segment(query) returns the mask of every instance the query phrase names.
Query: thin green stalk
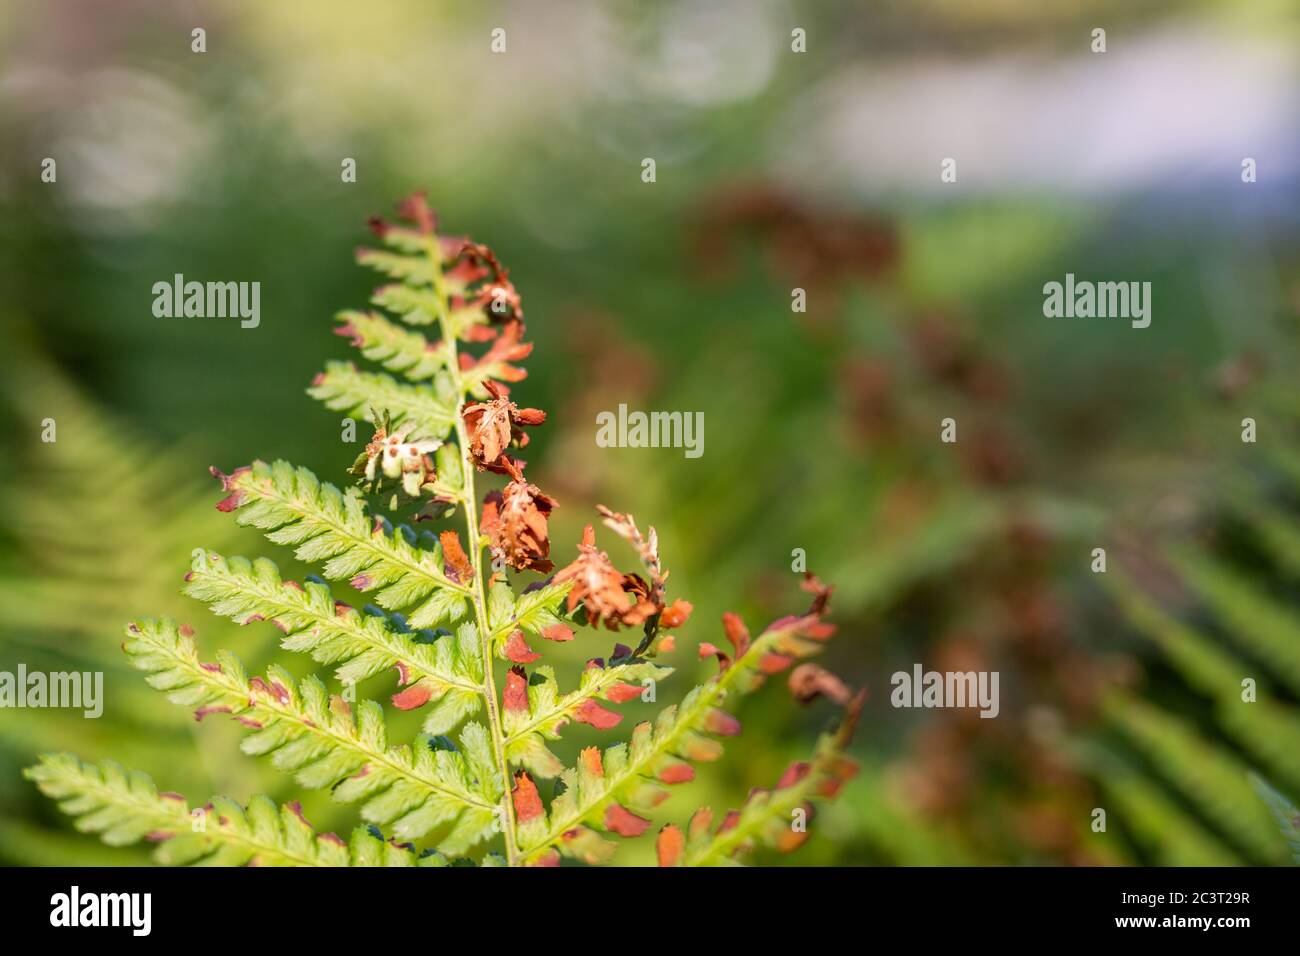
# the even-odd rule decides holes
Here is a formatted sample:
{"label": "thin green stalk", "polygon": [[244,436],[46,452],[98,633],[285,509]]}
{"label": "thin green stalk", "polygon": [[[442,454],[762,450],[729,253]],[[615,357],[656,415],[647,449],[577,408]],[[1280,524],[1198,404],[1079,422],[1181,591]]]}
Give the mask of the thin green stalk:
{"label": "thin green stalk", "polygon": [[433,265],[433,281],[443,344],[447,354],[447,366],[457,392],[457,401],[454,419],[457,443],[460,447],[463,477],[463,505],[473,577],[471,599],[475,613],[482,659],[483,689],[494,756],[502,781],[505,824],[503,828],[507,865],[518,866],[520,854],[516,842],[516,822],[512,796],[512,784],[504,744],[505,736],[494,675],[491,632],[486,611],[487,604],[483,573],[482,546],[478,524],[475,467],[468,455],[469,439],[462,412],[467,394],[458,359],[456,337],[450,326],[447,300],[442,281],[442,266],[439,242],[436,235],[429,240],[429,252]]}

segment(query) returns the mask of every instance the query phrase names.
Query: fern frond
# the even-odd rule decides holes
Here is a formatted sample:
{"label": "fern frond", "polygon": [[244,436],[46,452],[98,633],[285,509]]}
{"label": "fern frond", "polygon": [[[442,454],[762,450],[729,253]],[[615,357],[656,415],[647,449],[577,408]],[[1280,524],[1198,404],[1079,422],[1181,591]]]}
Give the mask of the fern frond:
{"label": "fern frond", "polygon": [[160,843],[154,854],[159,863],[174,865],[194,864],[224,866],[446,866],[446,858],[434,852],[419,858],[409,849],[386,842],[368,827],[357,828],[348,844],[332,833],[316,834],[295,803],[279,807],[266,796],[255,796],[246,808],[227,798],[214,796],[206,806],[192,809],[181,795],[159,792],[148,774],[127,770],[110,760],[98,765],[83,763],[71,753],[42,755],[38,764],[24,770],[24,776],[35,782],[42,793],[58,801],[59,809],[73,818],[78,831],[98,834],[107,845],[122,846],[146,840]]}
{"label": "fern frond", "polygon": [[227,558],[200,549],[195,553],[183,592],[210,605],[212,612],[242,624],[264,619],[276,625],[286,635],[280,645],[287,650],[308,652],[316,662],[338,665],[334,676],[343,684],[356,684],[389,668],[396,668],[406,689],[401,695],[403,710],[430,701],[441,705],[424,728],[430,734],[445,734],[464,718],[476,714],[483,704],[482,666],[476,634],[414,634],[401,621],[379,613],[364,613],[335,601],[327,585],[309,579],[304,585],[283,581],[275,564],[268,559]]}
{"label": "fern frond", "polygon": [[[661,784],[685,783],[695,776],[690,763],[719,759],[723,749],[717,738],[740,733],[740,722],[720,708],[732,693],[743,696],[759,688],[767,675],[788,667],[794,660],[817,654],[833,629],[814,614],[780,620],[763,632],[716,678],[691,690],[680,704],[664,708],[654,721],[637,725],[628,744],[617,744],[601,752],[595,748],[584,749],[577,767],[568,769],[560,778],[562,789],[546,814],[539,803],[526,814],[519,813],[518,842],[531,863],[546,862],[553,858],[555,851],[589,862],[603,862],[613,853],[613,845],[599,837],[593,828],[632,837],[641,834],[650,823],[634,811],[646,812],[667,795]],[[518,778],[514,796],[517,812],[521,801],[527,801],[531,780]]]}
{"label": "fern frond", "polygon": [[237,658],[219,651],[217,663],[201,662],[191,633],[169,621],[144,619],[129,625],[124,648],[134,667],[149,673],[148,682],[178,704],[197,708],[196,717],[218,712],[229,714],[254,731],[240,746],[249,755],[271,755],[276,767],[292,774],[300,785],[311,789],[332,788],[331,795],[341,803],[362,802],[361,815],[369,822],[388,826],[400,839],[418,839],[438,827],[444,833],[439,846],[449,853],[460,853],[492,835],[498,825],[497,808],[502,794],[482,725],[468,724],[460,733],[464,754],[447,749],[431,738],[421,737],[414,747],[388,745],[381,706],[372,701],[359,701],[354,711],[341,697],[330,697],[321,682],[311,675],[297,685],[285,670],[272,664],[265,678],[247,678]]}
{"label": "fern frond", "polygon": [[404,328],[373,312],[367,313],[349,310],[340,313],[337,318],[342,324],[335,332],[349,339],[366,358],[379,363],[388,370],[401,373],[407,380],[420,381],[429,379],[447,366],[447,350],[442,344],[431,342],[418,332]]}
{"label": "fern frond", "polygon": [[444,567],[441,544],[431,533],[418,536],[404,524],[393,530],[383,518],[368,519],[364,499],[354,487],[343,492],[331,484],[321,482],[308,470],[280,460],[271,465],[257,461],[223,478],[224,487],[230,494],[220,507],[235,512],[238,523],[263,529],[272,542],[295,546],[295,557],[308,564],[324,560],[323,577],[332,580],[346,579],[361,592],[375,591],[375,602],[387,610],[402,610],[423,601],[406,619],[409,627],[420,629],[457,621],[469,610],[470,586],[451,579]]}
{"label": "fern frond", "polygon": [[713,817],[711,809],[703,808],[693,815],[685,834],[674,824],[666,825],[659,833],[657,845],[659,866],[704,866],[733,864],[737,857],[764,845],[786,853],[798,848],[808,838],[807,823],[814,801],[833,798],[857,771],[857,765],[845,753],[865,699],[865,692],[860,692],[847,707],[844,719],[837,728],[819,738],[812,760],[791,764],[772,790],[753,790],[740,809],[728,812],[716,830],[710,831]]}

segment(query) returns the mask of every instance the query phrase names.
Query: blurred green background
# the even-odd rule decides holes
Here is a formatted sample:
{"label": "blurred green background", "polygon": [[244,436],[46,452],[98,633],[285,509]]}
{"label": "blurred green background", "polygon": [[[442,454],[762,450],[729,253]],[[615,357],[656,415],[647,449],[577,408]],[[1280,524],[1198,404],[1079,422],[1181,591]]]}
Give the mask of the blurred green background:
{"label": "blurred green background", "polygon": [[[837,588],[830,667],[871,693],[856,749],[864,768],[790,864],[1276,864],[1291,856],[1250,775],[1300,796],[1300,425],[1294,380],[1300,293],[1300,15],[1289,1],[1035,3],[1031,1],[426,3],[415,1],[54,2],[0,7],[0,406],[0,669],[105,669],[104,717],[0,709],[0,861],[24,864],[143,862],[144,851],[107,849],[77,834],[18,772],[43,750],[117,759],[192,797],[294,792],[284,775],[237,753],[238,730],[170,706],[119,661],[120,625],[132,615],[168,613],[195,624],[204,651],[231,646],[255,669],[273,658],[303,672],[269,627],[234,628],[176,594],[194,546],[256,556],[273,550],[216,512],[208,469],[285,456],[340,484],[357,450],[303,390],[325,359],[353,357],[332,331],[335,312],[365,303],[374,277],[350,263],[367,217],[424,188],[447,229],[493,245],[521,292],[535,350],[516,395],[551,414],[529,449],[530,477],[560,500],[551,535],[563,563],[598,501],[657,526],[675,594],[695,603],[662,704],[710,672],[693,654],[731,608],[756,626],[802,606],[791,552]],[[797,709],[775,685],[746,704],[744,737],[663,809],[679,821],[698,803],[732,807],[806,751],[829,711]],[[891,709],[888,675],[912,667],[1001,672],[1001,715]],[[1065,276],[1153,283],[1153,323],[1042,317],[1042,285]],[[151,286],[174,276],[261,282],[261,323],[153,317]],[[706,453],[596,447],[595,413],[619,407],[704,412]],[[351,812],[317,796],[305,805],[317,827],[348,829]],[[581,726],[566,734],[565,757],[596,738]],[[958,420],[957,445],[939,443],[942,418]],[[939,182],[945,157],[957,159],[958,182]],[[1259,441],[1241,442],[1242,418],[1256,419]],[[1257,160],[1258,182],[1242,183],[1242,158]],[[44,418],[57,420],[58,442],[39,441]],[[191,53],[192,28],[206,29],[207,52]],[[491,53],[492,28],[506,29],[507,52]],[[1095,547],[1107,548],[1107,573],[1091,573]],[[808,312],[791,312],[793,288],[807,290]],[[57,160],[57,182],[40,181],[43,158]],[[791,52],[793,28],[806,30],[807,53]],[[342,159],[356,160],[357,182],[341,182]],[[571,649],[570,667],[608,647]],[[380,677],[362,691],[379,698],[393,689]],[[656,159],[656,182],[641,181],[643,158]],[[1091,52],[1096,27],[1107,30],[1107,52]],[[1242,701],[1242,678],[1257,681],[1257,700]]]}

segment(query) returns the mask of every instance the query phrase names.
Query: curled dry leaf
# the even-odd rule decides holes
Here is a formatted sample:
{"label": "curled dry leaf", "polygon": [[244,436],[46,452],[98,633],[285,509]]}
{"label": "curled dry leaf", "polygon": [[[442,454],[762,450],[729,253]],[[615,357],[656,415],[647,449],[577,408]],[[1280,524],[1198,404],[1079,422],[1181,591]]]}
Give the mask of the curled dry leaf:
{"label": "curled dry leaf", "polygon": [[607,554],[595,546],[594,528],[588,524],[584,530],[578,558],[556,573],[554,583],[574,582],[567,600],[570,613],[581,603],[585,606],[589,623],[596,627],[602,622],[611,630],[617,630],[619,626],[638,626],[660,610],[649,598],[646,583],[636,575],[624,575],[614,567]]}
{"label": "curled dry leaf", "polygon": [[[462,371],[472,371],[479,377],[489,376],[502,381],[517,382],[527,378],[527,371],[510,363],[523,360],[531,353],[534,344],[521,341],[526,327],[519,321],[511,321],[506,324],[487,351],[477,360],[465,353],[461,353],[459,359]],[[492,330],[486,329],[487,334],[492,334]],[[485,329],[481,325],[474,329]]]}
{"label": "curled dry leaf", "polygon": [[532,408],[519,409],[508,397],[504,387],[489,379],[483,384],[493,397],[488,401],[466,405],[462,414],[470,433],[469,456],[480,471],[497,463],[513,439],[522,447],[526,446],[527,438],[520,426],[535,426],[544,423],[546,415],[544,411]]}
{"label": "curled dry leaf", "polygon": [[550,546],[547,520],[557,502],[535,485],[528,483],[515,463],[506,460],[505,464],[513,479],[501,492],[491,492],[486,496],[480,526],[496,550],[510,566],[520,570],[533,569],[544,573],[552,570],[553,564],[548,558]]}
{"label": "curled dry leaf", "polygon": [[811,663],[804,663],[795,668],[789,676],[788,683],[792,694],[801,703],[806,704],[820,696],[825,696],[837,704],[842,706],[848,703],[852,696],[852,691],[841,679],[821,666]]}
{"label": "curled dry leaf", "polygon": [[442,545],[446,572],[449,578],[459,584],[470,584],[474,579],[474,572],[473,567],[461,544],[458,533],[453,530],[442,531],[439,537]]}
{"label": "curled dry leaf", "polygon": [[523,319],[520,295],[509,278],[507,270],[487,245],[461,239],[446,272],[448,277],[467,288],[465,295],[452,297],[452,307],[456,309],[470,307],[482,309],[490,321],[511,323]]}

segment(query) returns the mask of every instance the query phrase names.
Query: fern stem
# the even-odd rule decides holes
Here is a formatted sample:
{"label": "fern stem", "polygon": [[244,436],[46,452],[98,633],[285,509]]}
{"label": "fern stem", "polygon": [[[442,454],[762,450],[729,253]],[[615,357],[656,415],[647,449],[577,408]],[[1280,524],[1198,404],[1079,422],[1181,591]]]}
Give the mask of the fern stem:
{"label": "fern stem", "polygon": [[492,633],[488,620],[475,486],[475,466],[467,454],[470,444],[462,412],[466,397],[466,387],[459,365],[455,330],[451,328],[442,271],[441,252],[438,238],[434,234],[428,244],[432,265],[433,283],[443,346],[446,352],[447,368],[457,392],[454,427],[461,454],[463,477],[463,502],[470,558],[473,570],[473,582],[470,595],[475,613],[482,659],[483,687],[493,753],[502,780],[504,819],[503,833],[507,866],[518,866],[520,853],[516,841],[516,824],[509,767],[505,751],[505,736],[495,681],[492,651]]}

